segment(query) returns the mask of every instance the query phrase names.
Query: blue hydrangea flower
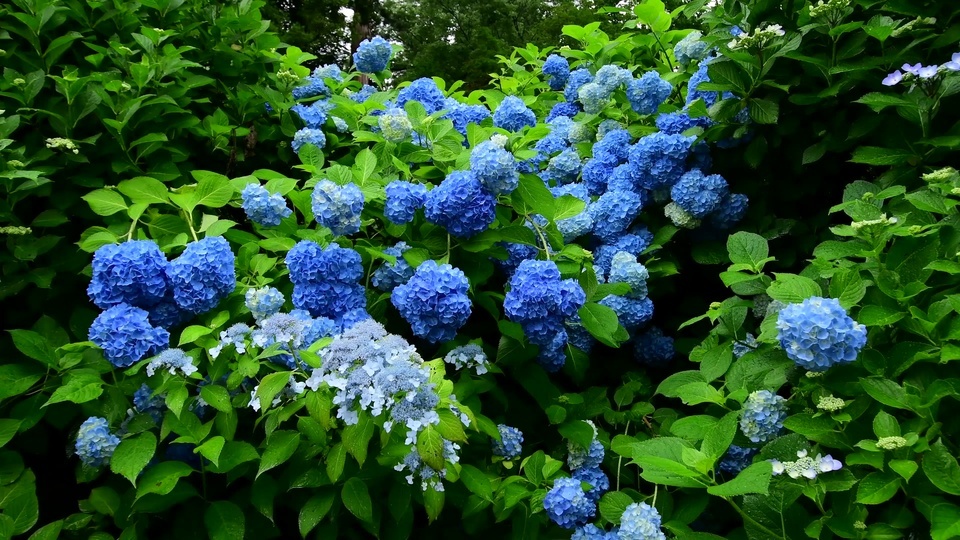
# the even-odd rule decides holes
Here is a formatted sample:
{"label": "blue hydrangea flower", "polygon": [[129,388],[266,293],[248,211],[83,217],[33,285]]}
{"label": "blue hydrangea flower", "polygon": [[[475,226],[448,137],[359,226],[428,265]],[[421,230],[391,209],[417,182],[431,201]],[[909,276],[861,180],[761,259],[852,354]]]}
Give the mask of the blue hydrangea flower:
{"label": "blue hydrangea flower", "polygon": [[91,281],[87,289],[88,296],[102,310],[121,304],[126,304],[137,307],[148,308],[162,302],[167,291],[166,269],[168,265],[166,258],[155,242],[148,240],[136,240],[115,244],[106,244],[95,251],[92,263],[93,272]]}
{"label": "blue hydrangea flower", "polygon": [[719,175],[705,175],[698,169],[693,169],[684,174],[677,183],[671,187],[671,198],[685,211],[697,219],[702,219],[718,208],[723,199],[728,194],[728,185],[725,179]]}
{"label": "blue hydrangea flower", "polygon": [[306,99],[317,96],[329,96],[331,92],[322,79],[317,77],[308,76],[301,81],[299,85],[292,90],[292,96],[297,100]]}
{"label": "blue hydrangea flower", "polygon": [[688,83],[688,90],[685,104],[689,105],[698,99],[702,99],[705,105],[709,108],[721,99],[727,99],[735,96],[730,92],[726,92],[722,93],[717,91],[703,91],[699,90],[700,85],[705,82],[710,82],[708,68],[711,62],[718,58],[717,56],[711,56],[700,62],[698,69],[691,77]]}
{"label": "blue hydrangea flower", "polygon": [[593,149],[593,154],[594,158],[609,165],[616,165],[624,162],[628,159],[631,136],[628,131],[621,129],[616,129],[605,133],[604,137],[594,144]]}
{"label": "blue hydrangea flower", "polygon": [[110,431],[107,419],[100,417],[90,417],[80,425],[75,444],[75,450],[77,455],[86,466],[99,467],[108,463],[120,442],[119,438]]}
{"label": "blue hydrangea flower", "polygon": [[354,234],[360,230],[361,218],[364,202],[364,197],[359,187],[352,183],[341,186],[327,179],[322,179],[316,185],[312,193],[311,202],[311,207],[317,221],[321,225],[329,228],[335,236],[342,236]]}
{"label": "blue hydrangea flower", "polygon": [[593,75],[585,68],[578,68],[570,73],[564,91],[564,98],[570,103],[577,101],[580,88],[593,80]]}
{"label": "blue hydrangea flower", "polygon": [[414,334],[432,343],[444,342],[452,340],[461,326],[465,323],[471,312],[471,303],[467,295],[469,283],[464,273],[448,264],[438,265],[436,261],[428,260],[421,264],[407,283],[396,287],[391,294],[391,302],[397,308],[401,315],[411,326]]}
{"label": "blue hydrangea flower", "polygon": [[343,77],[342,72],[339,66],[335,64],[325,64],[314,69],[312,76],[323,79],[332,79],[336,82],[339,83],[343,82]]}
{"label": "blue hydrangea flower", "polygon": [[593,83],[599,85],[606,94],[608,96],[621,87],[628,85],[632,79],[632,75],[629,70],[612,64],[603,66],[598,70],[594,79]]}
{"label": "blue hydrangea flower", "polygon": [[543,505],[548,517],[556,524],[567,529],[572,529],[583,524],[596,514],[596,506],[583,490],[579,480],[571,478],[559,478],[554,482],[554,486],[548,491],[543,501]]}
{"label": "blue hydrangea flower", "polygon": [[681,66],[686,66],[693,62],[701,60],[706,57],[708,50],[707,43],[701,40],[703,36],[701,32],[697,31],[693,31],[688,34],[675,45],[674,50],[675,57]]}
{"label": "blue hydrangea flower", "polygon": [[432,114],[444,108],[446,104],[446,98],[433,79],[425,77],[416,80],[400,90],[397,96],[397,106],[403,108],[408,101],[416,101],[422,104],[428,114]]}
{"label": "blue hydrangea flower", "polygon": [[151,387],[145,383],[134,393],[133,400],[134,408],[137,412],[150,415],[155,422],[159,423],[162,418],[162,413],[165,406],[165,399],[163,394],[154,396]]}
{"label": "blue hydrangea flower", "polygon": [[312,241],[304,240],[295,245],[287,254],[285,261],[290,273],[290,280],[294,283],[301,283],[325,281],[339,281],[347,283],[357,282],[363,276],[363,269],[360,255],[354,249],[344,248],[333,242],[324,249]]}
{"label": "blue hydrangea flower", "polygon": [[598,467],[586,467],[575,470],[572,474],[572,478],[590,484],[591,488],[586,493],[587,496],[594,504],[598,502],[600,498],[610,487],[610,481],[606,474]]}
{"label": "blue hydrangea flower", "polygon": [[565,323],[569,344],[574,346],[586,353],[590,353],[596,343],[596,339],[583,326],[579,315],[575,315],[564,322]]}
{"label": "blue hydrangea flower", "polygon": [[184,351],[178,348],[166,349],[148,363],[145,369],[148,376],[153,376],[157,370],[165,370],[172,375],[175,375],[178,370],[186,377],[196,373],[197,369],[192,360]]}
{"label": "blue hydrangea flower", "polygon": [[646,190],[641,185],[642,176],[637,168],[632,163],[623,163],[613,168],[613,171],[607,182],[607,191],[613,191],[632,192],[639,196],[641,201],[641,207],[645,205],[649,197]]}
{"label": "blue hydrangea flower", "polygon": [[478,344],[470,344],[460,346],[450,351],[444,358],[444,362],[453,366],[456,370],[475,369],[476,375],[481,375],[487,373],[487,363],[488,359],[484,351]]}
{"label": "blue hydrangea flower", "polygon": [[783,426],[783,421],[787,416],[785,399],[767,390],[762,390],[751,393],[745,402],[740,422],[741,431],[749,440],[755,443],[761,443],[770,441],[778,435]]}
{"label": "blue hydrangea flower", "polygon": [[596,82],[588,82],[580,87],[577,96],[585,112],[589,114],[599,114],[606,106],[609,102],[610,94],[606,89]]}
{"label": "blue hydrangea flower", "polygon": [[149,320],[152,325],[169,330],[183,322],[188,314],[180,309],[173,298],[172,292],[168,290],[168,293],[160,303],[146,309],[149,315]]}
{"label": "blue hydrangea flower", "polygon": [[222,351],[224,347],[233,345],[238,354],[246,354],[246,340],[251,332],[251,328],[247,325],[243,323],[236,323],[219,333],[219,343],[208,351],[212,358],[216,359]]}
{"label": "blue hydrangea flower", "polygon": [[572,442],[568,442],[568,449],[567,464],[571,469],[576,470],[583,468],[599,468],[605,455],[605,450],[601,442],[595,438],[586,450]]}
{"label": "blue hydrangea flower", "polygon": [[549,123],[559,117],[566,117],[573,118],[581,109],[577,104],[572,102],[557,102],[551,109],[551,110],[543,122],[550,124]]}
{"label": "blue hydrangea flower", "polygon": [[753,334],[748,333],[743,341],[735,341],[733,347],[733,353],[736,358],[740,358],[749,352],[755,350],[758,346],[758,342]]}
{"label": "blue hydrangea flower", "polygon": [[496,260],[495,262],[508,277],[512,276],[521,263],[525,260],[536,258],[539,252],[537,247],[528,244],[512,243],[509,242],[500,244],[507,250],[507,260]]}
{"label": "blue hydrangea flower", "polygon": [[522,453],[523,434],[519,429],[503,424],[497,425],[502,441],[492,440],[492,454],[502,457],[507,460],[512,460],[518,458]]}
{"label": "blue hydrangea flower", "polygon": [[358,103],[364,103],[371,96],[377,92],[376,88],[370,85],[364,84],[359,91],[349,94],[350,99]]}
{"label": "blue hydrangea flower", "polygon": [[643,188],[650,190],[654,190],[665,187],[671,187],[679,180],[686,170],[686,163],[694,138],[681,135],[670,135],[658,132],[643,137],[628,150],[629,161],[637,170],[640,176],[640,183]]}
{"label": "blue hydrangea flower", "polygon": [[741,447],[736,445],[731,445],[728,449],[725,455],[719,464],[719,470],[732,474],[737,474],[751,464],[753,456],[758,453],[758,449],[754,448]]}
{"label": "blue hydrangea flower", "polygon": [[588,524],[584,526],[577,528],[571,536],[571,540],[619,540],[618,532],[620,530],[617,528],[609,532],[604,530],[593,524]]}
{"label": "blue hydrangea flower", "polygon": [[284,298],[280,291],[273,287],[266,286],[258,289],[248,289],[245,294],[245,306],[249,309],[256,320],[264,319],[278,312],[281,308],[284,302]]}
{"label": "blue hydrangea flower", "polygon": [[521,262],[510,280],[510,289],[504,298],[504,312],[511,321],[519,323],[523,328],[528,341],[540,347],[545,359],[553,359],[546,364],[555,370],[562,367],[560,354],[567,341],[567,337],[563,324],[564,318],[573,316],[585,301],[585,295],[577,283],[571,280],[562,280],[556,265],[553,261],[526,260]]}
{"label": "blue hydrangea flower", "polygon": [[649,298],[637,299],[620,296],[611,295],[602,299],[599,303],[611,308],[616,312],[619,321],[627,330],[632,332],[638,329],[651,320],[653,316],[653,303]]}
{"label": "blue hydrangea flower", "polygon": [[601,245],[594,249],[594,268],[601,279],[609,273],[613,257],[617,252],[624,251],[633,255],[637,256],[650,246],[653,240],[653,235],[645,226],[639,226],[630,230],[630,232],[617,237],[610,243]]}
{"label": "blue hydrangea flower", "polygon": [[732,193],[723,198],[719,206],[707,219],[712,226],[719,230],[727,230],[733,228],[745,215],[748,208],[748,199],[746,195]]}
{"label": "blue hydrangea flower", "polygon": [[513,132],[520,131],[526,126],[534,127],[537,123],[535,114],[524,103],[519,97],[513,96],[506,96],[493,113],[493,121],[495,126]]}
{"label": "blue hydrangea flower", "polygon": [[[306,128],[316,129],[320,129],[326,121],[329,113],[335,106],[330,100],[319,100],[309,104],[298,104],[293,106],[290,110],[296,114],[304,123]],[[316,145],[322,148],[322,144]]]}
{"label": "blue hydrangea flower", "polygon": [[314,128],[302,128],[295,133],[292,145],[293,150],[299,154],[299,150],[306,144],[310,144],[322,149],[326,142],[326,136],[322,130]]}
{"label": "blue hydrangea flower", "polygon": [[378,119],[378,124],[385,139],[388,141],[396,143],[406,140],[412,133],[412,125],[405,111],[398,107],[393,107],[385,111]]}
{"label": "blue hydrangea flower", "polygon": [[664,335],[661,329],[657,327],[653,327],[648,330],[636,336],[634,340],[634,355],[636,360],[644,365],[657,366],[663,365],[669,362],[675,356],[674,341],[672,337]]}
{"label": "blue hydrangea flower", "polygon": [[591,158],[586,161],[582,169],[581,177],[588,190],[591,195],[602,195],[607,189],[609,180],[613,173],[614,166],[596,158]]}
{"label": "blue hydrangea flower", "polygon": [[[587,234],[593,230],[593,220],[585,205],[583,212],[571,217],[562,219],[557,221],[557,228],[563,236],[565,242],[570,242],[579,237]],[[590,202],[589,194],[585,185],[581,183],[572,183],[564,185],[550,188],[554,196],[559,198],[563,195],[571,195],[581,200],[586,204]]]}
{"label": "blue hydrangea flower", "polygon": [[288,207],[283,196],[276,194],[271,194],[261,184],[251,183],[246,186],[241,193],[242,201],[242,206],[248,218],[259,225],[266,227],[278,226],[281,221],[292,214],[292,210]]}
{"label": "blue hydrangea flower", "polygon": [[581,160],[575,148],[567,148],[556,156],[550,159],[547,169],[543,176],[555,181],[559,184],[565,184],[576,181],[581,169]]}
{"label": "blue hydrangea flower", "polygon": [[611,268],[607,279],[609,283],[627,283],[631,288],[631,292],[625,296],[633,298],[644,298],[647,294],[647,281],[649,274],[645,266],[637,261],[636,256],[628,252],[622,251],[615,254],[611,262]]}
{"label": "blue hydrangea flower", "polygon": [[596,140],[601,141],[610,133],[616,131],[625,131],[623,124],[616,120],[610,119],[606,119],[601,122],[597,128]]}
{"label": "blue hydrangea flower", "polygon": [[672,91],[672,85],[662,79],[656,71],[649,71],[637,79],[631,80],[627,87],[627,97],[634,111],[640,114],[654,114],[658,108],[670,95]]}
{"label": "blue hydrangea flower", "polygon": [[593,130],[590,125],[582,122],[575,122],[571,127],[568,136],[568,140],[572,143],[576,144],[577,143],[591,142],[593,140],[594,136]]}
{"label": "blue hydrangea flower", "polygon": [[116,367],[128,367],[150,354],[167,346],[169,339],[169,331],[151,326],[147,311],[124,304],[118,304],[101,313],[94,321],[89,329],[88,338],[103,350],[105,358]]}
{"label": "blue hydrangea flower", "polygon": [[790,304],[779,312],[777,321],[778,339],[787,356],[799,366],[809,371],[822,372],[835,365],[849,363],[855,361],[861,348],[866,344],[867,334],[866,328],[852,319],[835,298],[810,297],[797,304]]}
{"label": "blue hydrangea flower", "polygon": [[236,285],[235,258],[228,242],[223,237],[208,237],[188,244],[182,254],[171,262],[165,271],[176,302],[181,309],[197,314],[206,312],[214,308],[221,300],[234,291]]}
{"label": "blue hydrangea flower", "polygon": [[402,256],[404,252],[410,249],[406,243],[402,241],[384,250],[384,253],[396,257],[396,263],[384,262],[372,275],[371,280],[374,286],[380,290],[387,292],[391,291],[396,287],[405,283],[413,276],[414,270]]}
{"label": "blue hydrangea flower", "polygon": [[425,185],[396,180],[386,186],[386,200],[384,212],[385,217],[392,222],[399,225],[409,223],[414,219],[416,211],[424,206],[427,195],[427,189]]}
{"label": "blue hydrangea flower", "polygon": [[392,54],[392,48],[389,42],[379,36],[376,36],[371,39],[366,39],[360,42],[355,53],[353,55],[353,59],[356,69],[362,73],[374,74],[385,70]]}
{"label": "blue hydrangea flower", "polygon": [[470,124],[480,124],[485,119],[491,116],[490,112],[484,105],[472,105],[464,104],[452,98],[446,98],[443,108],[448,111],[441,118],[452,120],[456,130],[465,137],[467,136],[467,126]]}
{"label": "blue hydrangea flower", "polygon": [[471,170],[488,191],[496,195],[509,194],[517,187],[519,180],[519,175],[516,169],[516,161],[514,155],[492,140],[488,140],[477,144],[470,154],[470,164]]}
{"label": "blue hydrangea flower", "polygon": [[692,128],[697,127],[707,128],[711,126],[713,122],[708,116],[693,118],[685,111],[677,111],[679,112],[661,113],[656,120],[656,125],[659,131],[666,134],[680,134]]}
{"label": "blue hydrangea flower", "polygon": [[621,517],[619,536],[620,540],[667,540],[661,529],[661,516],[655,508],[645,503],[631,503],[624,511]]}
{"label": "blue hydrangea flower", "polygon": [[488,192],[474,174],[469,171],[452,171],[438,186],[427,193],[425,207],[425,216],[427,220],[446,229],[452,235],[464,238],[469,238],[487,229],[495,218],[496,199]]}
{"label": "blue hydrangea flower", "polygon": [[588,209],[594,224],[594,234],[603,241],[613,241],[629,228],[641,209],[643,201],[640,195],[631,191],[608,191],[599,197]]}
{"label": "blue hydrangea flower", "polygon": [[551,89],[555,91],[563,89],[570,75],[570,69],[569,64],[566,58],[555,54],[550,54],[543,64],[542,71],[547,77],[547,81]]}
{"label": "blue hydrangea flower", "polygon": [[342,324],[343,317],[352,311],[366,308],[366,296],[363,284],[326,280],[317,282],[295,283],[292,296],[293,305],[297,308],[308,311],[315,317],[326,317],[337,321]]}

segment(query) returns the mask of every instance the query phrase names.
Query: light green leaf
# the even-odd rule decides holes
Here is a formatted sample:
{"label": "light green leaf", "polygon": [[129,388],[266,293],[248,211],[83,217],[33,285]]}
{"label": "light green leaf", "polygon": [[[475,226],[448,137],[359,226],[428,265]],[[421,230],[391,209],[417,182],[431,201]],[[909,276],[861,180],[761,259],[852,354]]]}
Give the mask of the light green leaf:
{"label": "light green leaf", "polygon": [[622,492],[616,491],[612,491],[603,495],[599,503],[599,508],[601,516],[615,525],[620,523],[621,518],[624,511],[629,505],[634,503],[633,499],[628,495]]}
{"label": "light green leaf", "polygon": [[127,210],[127,204],[123,197],[118,193],[114,191],[103,189],[99,189],[85,195],[82,197],[96,214],[103,216],[109,216],[119,212]]}
{"label": "light green leaf", "polygon": [[340,442],[332,447],[326,457],[326,470],[331,482],[336,482],[342,473],[345,465],[346,457],[346,449]]}
{"label": "light green leaf", "polygon": [[761,262],[769,257],[769,247],[766,239],[759,235],[752,233],[740,231],[730,236],[727,241],[727,249],[729,257],[732,263],[737,264],[748,264],[756,269],[761,263]]}
{"label": "light green leaf", "polygon": [[153,204],[165,204],[169,202],[169,194],[166,185],[162,182],[156,179],[149,177],[137,177],[120,182],[117,187],[119,191],[131,199],[132,203]]}
{"label": "light green leaf", "polygon": [[120,442],[110,460],[110,470],[125,477],[135,486],[137,478],[155,454],[157,443],[156,436],[150,432],[144,432],[134,437],[125,439]]}
{"label": "light green leaf", "polygon": [[429,426],[420,433],[417,438],[417,451],[423,462],[434,469],[439,471],[445,468],[445,461],[443,455],[443,438],[433,426]]}
{"label": "light green leaf", "polygon": [[772,475],[772,467],[770,463],[766,461],[762,461],[753,464],[744,469],[733,479],[723,484],[715,486],[711,486],[706,490],[712,495],[723,497],[730,497],[748,494],[768,494],[768,490]]}
{"label": "light green leaf", "polygon": [[216,466],[218,465],[220,456],[225,444],[225,440],[223,436],[218,435],[210,438],[198,447],[197,447],[196,452],[206,458]]}
{"label": "light green leaf", "polygon": [[59,357],[56,351],[47,339],[35,331],[19,330],[8,330],[17,349],[25,355],[32,359],[36,360],[49,367],[54,367],[58,365],[59,361]]}
{"label": "light green leaf", "polygon": [[192,176],[197,180],[197,186],[191,201],[192,206],[206,206],[212,208],[219,208],[224,206],[229,203],[235,192],[227,177],[219,174],[208,171],[197,170],[191,172]]}
{"label": "light green leaf", "polygon": [[165,495],[171,492],[178,482],[180,478],[188,476],[194,472],[193,468],[181,461],[165,461],[157,464],[146,470],[140,478],[137,488],[137,499],[149,494]]}
{"label": "light green leaf", "polygon": [[774,299],[788,304],[799,303],[808,298],[818,296],[822,296],[823,292],[820,286],[814,281],[810,279],[799,275],[780,273],[775,273],[775,281],[767,288],[767,294]]}

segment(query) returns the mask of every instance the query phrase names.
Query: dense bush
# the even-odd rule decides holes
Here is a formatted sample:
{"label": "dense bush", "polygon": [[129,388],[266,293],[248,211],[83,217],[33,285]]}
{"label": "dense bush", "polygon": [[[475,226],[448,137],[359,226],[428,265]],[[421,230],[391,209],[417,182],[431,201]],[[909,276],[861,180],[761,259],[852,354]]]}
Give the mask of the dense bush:
{"label": "dense bush", "polygon": [[[702,13],[705,32],[678,29],[659,0],[637,6],[622,36],[609,37],[596,23],[562,29],[580,48],[515,50],[489,89],[465,93],[439,79],[424,78],[390,88],[391,45],[377,38],[359,44],[352,70],[301,67],[313,58],[290,46],[283,57],[252,2],[211,8],[186,3],[18,5],[0,13],[27,26],[0,42],[22,64],[0,90],[19,109],[4,124],[9,259],[4,271],[52,289],[42,297],[16,288],[30,322],[8,332],[21,356],[1,367],[0,536],[134,538],[503,536],[643,539],[952,538],[960,535],[955,399],[959,383],[947,370],[960,356],[958,281],[960,174],[946,165],[957,140],[949,102],[959,85],[955,8],[863,0],[808,4],[729,1]],[[77,66],[45,92],[46,50],[67,54],[69,37],[29,52],[47,26],[76,29],[95,54],[73,58]],[[65,238],[31,237],[38,213],[56,213]],[[139,145],[115,124],[120,100],[132,99]],[[125,55],[134,42],[145,54],[138,65]],[[62,191],[51,189],[62,175],[78,179]],[[51,266],[27,267],[39,254],[51,257]],[[693,2],[682,10],[695,17],[707,2]],[[157,76],[168,60],[183,69]],[[158,110],[137,117],[151,99]]]}

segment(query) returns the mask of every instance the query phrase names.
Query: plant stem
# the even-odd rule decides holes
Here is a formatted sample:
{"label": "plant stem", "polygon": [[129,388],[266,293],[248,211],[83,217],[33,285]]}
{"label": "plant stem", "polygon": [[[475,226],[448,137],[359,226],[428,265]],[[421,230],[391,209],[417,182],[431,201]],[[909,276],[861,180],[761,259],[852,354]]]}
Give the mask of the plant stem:
{"label": "plant stem", "polygon": [[138,219],[134,219],[132,222],[130,227],[126,236],[127,241],[128,241],[132,240],[132,236],[135,231],[137,223],[138,223]]}
{"label": "plant stem", "polygon": [[[616,491],[620,491],[620,479],[621,475],[622,463],[623,456],[621,454],[618,458],[618,463],[616,481]],[[630,421],[628,420],[625,428],[624,435],[627,435],[629,430],[630,425]]]}

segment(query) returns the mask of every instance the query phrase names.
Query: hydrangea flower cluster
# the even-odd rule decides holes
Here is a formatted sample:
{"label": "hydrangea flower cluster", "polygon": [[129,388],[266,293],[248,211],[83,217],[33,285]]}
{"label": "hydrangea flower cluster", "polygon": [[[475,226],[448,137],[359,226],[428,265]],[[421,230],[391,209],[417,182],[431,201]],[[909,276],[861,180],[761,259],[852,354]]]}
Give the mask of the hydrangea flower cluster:
{"label": "hydrangea flower cluster", "polygon": [[584,468],[599,468],[605,455],[605,450],[602,444],[597,437],[598,433],[596,427],[590,420],[586,422],[593,427],[594,433],[594,437],[589,447],[585,449],[572,441],[568,442],[567,466],[572,470]]}
{"label": "hydrangea flower cluster", "polygon": [[588,524],[584,526],[577,528],[571,536],[571,540],[619,540],[619,527],[611,531],[606,531],[594,524]]}
{"label": "hydrangea flower cluster", "polygon": [[624,511],[621,517],[621,522],[618,537],[623,540],[667,540],[661,529],[661,516],[655,508],[645,503],[631,503]]}
{"label": "hydrangea flower cluster", "polygon": [[505,141],[498,138],[478,143],[472,150],[470,156],[470,164],[471,170],[487,191],[495,195],[509,194],[517,187],[519,179],[514,156],[502,146]]}
{"label": "hydrangea flower cluster", "polygon": [[542,69],[543,74],[547,76],[547,80],[549,87],[553,90],[562,90],[566,84],[570,74],[570,70],[569,63],[566,58],[555,54],[550,54],[544,62]]}
{"label": "hydrangea flower cluster", "polygon": [[672,85],[662,79],[658,73],[654,71],[649,71],[639,78],[631,80],[627,88],[627,97],[632,107],[637,113],[646,115],[655,113],[660,105],[668,98],[672,91]]}
{"label": "hydrangea flower cluster", "polygon": [[[346,321],[339,325],[331,319],[324,317],[313,318],[308,311],[298,309],[287,313],[277,313],[259,321],[256,328],[235,325],[229,329],[226,337],[221,333],[221,341],[218,348],[233,343],[238,353],[243,354],[246,346],[245,341],[248,335],[252,344],[257,347],[264,349],[279,344],[279,352],[268,359],[293,369],[301,367],[300,351],[308,348],[320,338],[332,336],[346,326]],[[367,316],[365,311],[359,310],[363,315],[357,319],[361,320]]]}
{"label": "hydrangea flower cluster", "polygon": [[152,326],[147,311],[124,304],[119,304],[101,313],[93,322],[88,333],[88,339],[102,349],[106,359],[116,367],[128,367],[149,355],[168,346],[170,335],[166,329]]}
{"label": "hydrangea flower cluster", "polygon": [[716,174],[705,175],[698,169],[692,169],[683,175],[680,179],[671,189],[671,198],[679,207],[696,219],[702,219],[719,208],[728,193],[728,184],[722,176]]}
{"label": "hydrangea flower cluster", "polygon": [[120,442],[119,438],[110,431],[107,419],[100,417],[90,417],[80,425],[75,444],[75,451],[77,455],[86,466],[99,467],[108,463]]}
{"label": "hydrangea flower cluster", "polygon": [[559,478],[554,482],[554,486],[548,491],[543,501],[543,506],[549,518],[560,527],[571,529],[583,524],[596,514],[596,506],[583,490],[579,480],[572,478]]}
{"label": "hydrangea flower cluster", "polygon": [[280,311],[284,302],[284,298],[280,291],[275,288],[267,286],[257,289],[248,289],[245,294],[245,305],[251,312],[254,318],[259,321],[268,317]]}
{"label": "hydrangea flower cluster", "polygon": [[487,229],[495,218],[496,199],[484,186],[472,171],[452,171],[440,184],[426,194],[425,209],[425,216],[427,220],[446,229],[452,235],[464,238],[469,238]]}
{"label": "hydrangea flower cluster", "polygon": [[388,141],[396,143],[406,140],[411,134],[413,129],[410,121],[405,111],[397,106],[386,110],[378,119],[378,124],[385,139]]}
{"label": "hydrangea flower cluster", "polygon": [[606,474],[598,467],[583,467],[572,472],[572,478],[587,483],[591,487],[586,492],[587,497],[595,504],[599,502],[600,497],[610,488],[610,481]]}
{"label": "hydrangea flower cluster", "polygon": [[466,345],[460,346],[450,351],[444,358],[444,362],[453,366],[456,370],[474,369],[477,375],[482,375],[487,373],[487,364],[488,360],[487,356],[483,350],[479,345],[471,343]]}
{"label": "hydrangea flower cluster", "polygon": [[396,262],[393,263],[385,262],[373,273],[371,280],[374,286],[383,291],[387,292],[391,291],[396,287],[405,283],[413,276],[414,270],[406,260],[402,256],[405,251],[409,250],[409,246],[402,241],[384,250],[385,254],[390,255],[396,258]]}
{"label": "hydrangea flower cluster", "polygon": [[740,358],[746,354],[756,349],[759,345],[754,335],[749,333],[745,337],[743,341],[735,341],[733,347],[733,353],[736,358]]}
{"label": "hydrangea flower cluster", "polygon": [[145,369],[148,376],[153,376],[159,370],[165,370],[173,376],[179,370],[184,377],[188,377],[198,371],[192,360],[183,350],[177,348],[172,349],[166,349],[148,363]]}
{"label": "hydrangea flower cluster", "polygon": [[500,441],[494,439],[491,441],[492,445],[492,453],[509,461],[518,458],[522,453],[523,434],[519,429],[503,424],[497,426],[501,439]]}
{"label": "hydrangea flower cluster", "polygon": [[564,327],[564,321],[574,316],[587,299],[579,283],[572,279],[562,280],[555,262],[531,260],[522,261],[510,280],[510,289],[504,300],[504,312],[511,321],[519,323],[523,327],[527,340],[540,347],[538,360],[548,371],[557,372],[566,362],[565,348],[568,340],[567,332]]}
{"label": "hydrangea flower cluster", "polygon": [[776,476],[786,473],[790,478],[796,479],[803,477],[809,480],[817,479],[818,474],[840,470],[843,464],[829,455],[823,456],[819,453],[815,458],[809,457],[807,450],[801,450],[797,452],[797,461],[781,462],[777,460],[770,460],[773,470],[773,475]]}
{"label": "hydrangea flower cluster", "polygon": [[281,221],[292,214],[292,210],[288,208],[285,200],[281,195],[271,194],[262,186],[252,182],[246,186],[241,193],[242,201],[242,206],[248,218],[260,226],[271,227],[279,225]]}
{"label": "hydrangea flower cluster", "polygon": [[309,144],[321,149],[325,147],[326,143],[326,137],[324,133],[321,129],[305,127],[299,130],[295,133],[292,143],[293,150],[298,154],[304,145]]}
{"label": "hydrangea flower cluster", "polygon": [[321,225],[329,228],[335,236],[342,236],[354,234],[360,231],[361,215],[364,204],[364,197],[359,187],[352,183],[341,186],[327,179],[322,179],[316,185],[312,193],[311,202],[311,207],[317,221]]}
{"label": "hydrangea flower cluster", "polygon": [[174,299],[179,307],[188,312],[196,314],[207,312],[217,306],[220,301],[236,289],[235,257],[227,240],[221,237],[208,237],[188,244],[182,254],[171,262],[165,271]]}
{"label": "hydrangea flower cluster", "polygon": [[799,366],[809,371],[822,372],[835,365],[853,362],[861,349],[866,343],[867,333],[866,328],[852,319],[836,299],[831,298],[811,297],[798,304],[791,304],[780,310],[777,320],[778,339],[787,356]]}
{"label": "hydrangea flower cluster", "polygon": [[246,354],[247,338],[252,330],[249,326],[243,323],[236,323],[219,333],[219,343],[208,351],[212,358],[217,359],[225,346],[233,345],[238,354]]}
{"label": "hydrangea flower cluster", "polygon": [[427,193],[426,186],[409,182],[396,180],[386,186],[386,200],[384,214],[387,219],[395,224],[402,225],[413,221],[417,210],[423,208],[426,201]]}
{"label": "hydrangea flower cluster", "polygon": [[740,422],[741,431],[749,440],[755,443],[768,442],[778,435],[783,426],[783,422],[787,415],[786,410],[786,399],[767,390],[762,390],[751,393],[745,402]]}
{"label": "hydrangea flower cluster", "polygon": [[374,74],[385,70],[392,54],[392,48],[389,42],[379,36],[376,36],[371,39],[366,39],[360,42],[355,53],[353,55],[353,60],[357,70],[363,73]]}
{"label": "hydrangea flower cluster", "polygon": [[343,248],[336,244],[331,244],[324,248],[311,241],[304,240],[295,245],[287,254],[285,261],[290,272],[290,279],[294,284],[292,299],[295,308],[306,310],[314,317],[324,317],[336,321],[338,325],[343,325],[346,317],[355,310],[365,313],[366,299],[364,287],[359,282],[363,274],[362,262],[359,253],[349,248]]}
{"label": "hydrangea flower cluster", "polygon": [[686,66],[693,62],[701,60],[705,58],[708,52],[707,44],[701,40],[703,34],[698,31],[694,31],[688,34],[675,45],[674,50],[675,57],[681,66]]}
{"label": "hydrangea flower cluster", "polygon": [[516,96],[506,96],[493,113],[493,121],[495,126],[513,132],[519,131],[528,126],[533,127],[537,123],[535,113],[525,105],[522,99]]}
{"label": "hydrangea flower cluster", "polygon": [[93,303],[103,310],[121,304],[147,309],[161,302],[167,293],[168,286],[166,276],[168,261],[155,242],[147,240],[135,240],[116,244],[107,244],[101,247],[95,252],[92,263],[93,275],[86,292]]}
{"label": "hydrangea flower cluster", "polygon": [[420,103],[425,109],[428,114],[432,114],[443,109],[447,102],[443,93],[439,88],[433,79],[424,77],[414,81],[399,91],[397,97],[397,107],[404,107],[408,102],[413,101]]}
{"label": "hydrangea flower cluster", "polygon": [[742,447],[735,445],[731,445],[719,464],[719,470],[732,474],[737,474],[752,463],[752,458],[760,451],[756,448]]}
{"label": "hydrangea flower cluster", "polygon": [[672,337],[664,335],[661,329],[657,327],[653,327],[637,335],[634,339],[634,356],[636,360],[642,364],[650,366],[661,366],[672,360],[675,354],[674,341]]}
{"label": "hydrangea flower cluster", "polygon": [[471,303],[467,295],[469,282],[462,271],[447,264],[440,265],[436,261],[428,260],[418,266],[413,275],[406,283],[393,289],[390,300],[406,321],[410,324],[414,334],[432,343],[444,342],[452,340],[461,326],[465,323],[471,312]]}

